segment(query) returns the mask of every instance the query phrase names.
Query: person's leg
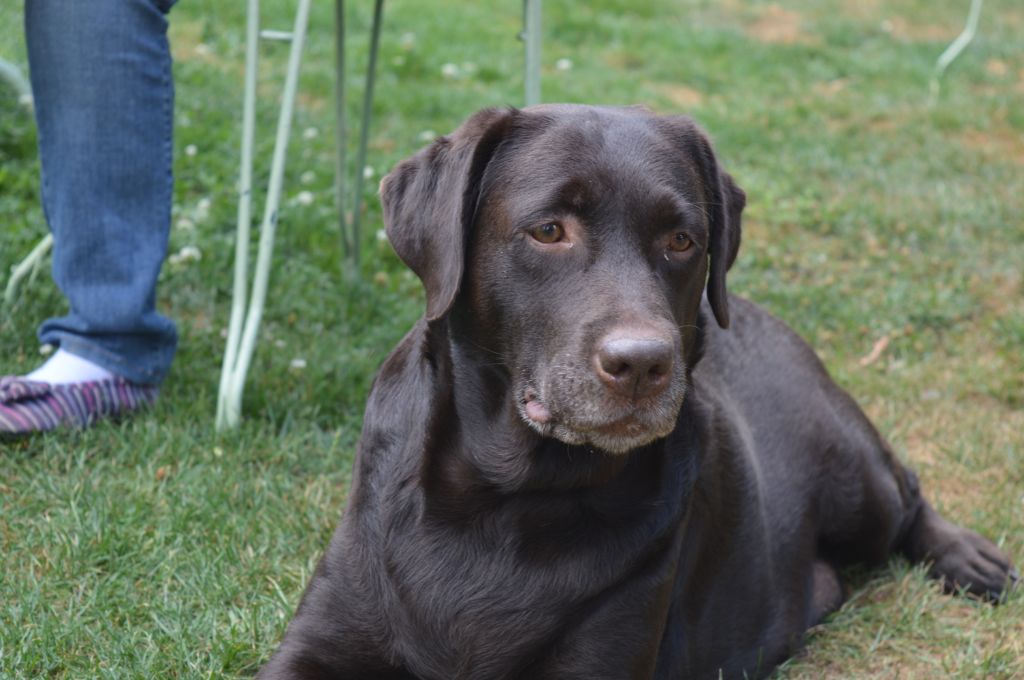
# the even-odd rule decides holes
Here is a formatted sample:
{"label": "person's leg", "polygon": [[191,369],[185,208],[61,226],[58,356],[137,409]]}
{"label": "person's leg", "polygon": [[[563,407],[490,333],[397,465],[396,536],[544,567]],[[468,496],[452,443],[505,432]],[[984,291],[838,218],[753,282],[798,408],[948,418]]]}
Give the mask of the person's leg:
{"label": "person's leg", "polygon": [[0,377],[0,435],[30,433],[68,424],[85,426],[100,418],[130,411],[152,400],[171,363],[177,342],[173,323],[155,311],[155,285],[167,249],[172,195],[172,130],[173,88],[166,14],[174,0],[92,0],[85,2],[26,0],[25,18],[30,70],[38,126],[44,209],[54,238],[53,277],[71,305],[69,315],[44,322],[39,331],[40,340],[60,348],[44,366],[25,377]]}
{"label": "person's leg", "polygon": [[40,328],[39,339],[135,383],[157,384],[165,377],[174,354],[177,336],[172,322],[155,311],[155,284],[166,253],[172,195],[172,126],[173,88],[166,16],[171,0],[92,0],[86,3],[57,0],[26,0],[25,14],[30,73],[38,122],[44,208],[54,239],[53,276],[70,303],[70,314],[46,321]]}

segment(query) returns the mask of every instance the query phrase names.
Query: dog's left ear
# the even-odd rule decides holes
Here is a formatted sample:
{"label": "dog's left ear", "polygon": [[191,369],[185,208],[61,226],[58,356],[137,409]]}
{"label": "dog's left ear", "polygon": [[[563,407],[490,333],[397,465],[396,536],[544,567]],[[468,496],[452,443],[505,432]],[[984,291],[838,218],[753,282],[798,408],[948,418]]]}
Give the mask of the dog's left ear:
{"label": "dog's left ear", "polygon": [[701,180],[710,233],[710,265],[707,283],[707,295],[711,308],[720,327],[729,328],[728,296],[726,286],[726,273],[736,259],[741,239],[741,214],[746,202],[746,195],[729,174],[720,168],[708,137],[690,118],[672,118],[674,123],[682,126],[685,152],[695,161]]}
{"label": "dog's left ear", "polygon": [[429,322],[441,318],[451,308],[460,287],[463,273],[465,245],[479,196],[480,180],[491,157],[503,138],[515,111],[504,109],[485,109],[473,115],[450,135],[442,137],[412,157],[401,162],[381,181],[380,192],[387,235],[397,254],[421,280],[425,288],[427,301],[426,316]]}
{"label": "dog's left ear", "polygon": [[746,194],[734,181],[729,173],[719,169],[717,176],[717,191],[720,196],[718,213],[712,220],[710,240],[710,268],[707,287],[708,299],[720,327],[728,329],[729,319],[726,284],[726,273],[737,257],[741,239],[741,215],[746,203]]}

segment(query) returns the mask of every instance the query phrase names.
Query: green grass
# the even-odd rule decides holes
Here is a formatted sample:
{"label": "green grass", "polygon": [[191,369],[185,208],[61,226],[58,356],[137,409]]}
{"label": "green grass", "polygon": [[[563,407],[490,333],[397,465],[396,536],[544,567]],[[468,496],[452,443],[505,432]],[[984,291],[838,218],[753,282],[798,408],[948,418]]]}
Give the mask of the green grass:
{"label": "green grass", "polygon": [[[244,20],[240,3],[181,3],[171,14],[177,81],[176,188],[171,252],[197,245],[203,259],[164,267],[159,306],[180,322],[181,351],[156,409],[127,421],[0,446],[0,677],[213,677],[250,675],[272,651],[341,512],[367,390],[377,365],[423,309],[421,288],[376,234],[381,225],[374,185],[389,167],[481,106],[520,103],[522,89],[519,3],[388,3],[369,161],[376,176],[366,187],[365,258],[356,283],[343,276],[332,194],[332,7],[315,2],[293,138],[269,305],[238,432],[215,434],[212,419],[230,293]],[[763,304],[801,331],[914,467],[940,510],[993,538],[1024,563],[1024,65],[1024,10],[1010,2],[987,3],[977,40],[947,73],[937,107],[927,106],[927,83],[936,57],[962,26],[967,3],[946,0],[758,2],[546,1],[543,92],[546,100],[649,105],[662,112],[690,111],[712,133],[723,161],[749,194],[743,250],[731,278],[732,289]],[[854,576],[850,603],[811,635],[807,649],[783,668],[781,677],[1011,678],[1024,676],[1024,594],[997,608],[939,594],[919,571],[897,561],[881,572]],[[38,198],[34,127],[10,96],[0,98],[0,271],[5,272],[46,232]],[[63,312],[63,300],[44,272],[0,318],[0,373],[27,371],[42,360],[33,331],[42,318]],[[260,150],[267,159],[285,47],[265,45]],[[370,3],[350,3],[350,92],[361,94]],[[0,56],[24,63],[18,5],[0,9]],[[290,2],[264,2],[269,25],[288,26]],[[873,364],[859,362],[883,336],[891,342]],[[446,62],[460,66],[457,79],[441,75]],[[294,200],[300,191],[313,192],[309,206]]]}

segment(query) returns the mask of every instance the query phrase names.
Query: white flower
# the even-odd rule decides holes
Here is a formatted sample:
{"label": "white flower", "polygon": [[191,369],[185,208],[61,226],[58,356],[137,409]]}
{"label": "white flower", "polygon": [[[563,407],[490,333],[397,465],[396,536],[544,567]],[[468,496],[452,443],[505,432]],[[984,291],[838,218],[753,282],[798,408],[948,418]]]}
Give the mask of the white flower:
{"label": "white flower", "polygon": [[176,221],[176,228],[183,231],[195,231],[195,223],[191,219],[184,217],[181,218]]}
{"label": "white flower", "polygon": [[185,147],[185,152],[187,156],[192,157],[196,156],[198,151],[196,144],[190,144]]}
{"label": "white flower", "polygon": [[302,191],[296,196],[296,200],[298,204],[307,206],[312,204],[314,200],[314,194],[309,191]]}
{"label": "white flower", "polygon": [[296,358],[290,361],[290,368],[296,370],[301,370],[306,368],[307,364],[306,360],[302,358]]}
{"label": "white flower", "polygon": [[202,254],[198,247],[189,245],[180,249],[178,253],[172,254],[168,259],[173,266],[191,261],[198,261],[202,259]]}
{"label": "white flower", "polygon": [[375,234],[376,238],[378,242],[387,242],[387,235],[385,229],[378,229]]}
{"label": "white flower", "polygon": [[451,63],[444,63],[441,68],[441,72],[444,77],[450,79],[455,79],[460,75],[459,71],[459,67],[455,64]]}
{"label": "white flower", "polygon": [[302,135],[304,139],[309,140],[316,138],[319,134],[318,128],[314,127],[308,127],[303,131]]}
{"label": "white flower", "polygon": [[562,71],[570,71],[573,67],[573,63],[570,59],[566,58],[561,58],[556,61],[555,66],[557,70]]}
{"label": "white flower", "polygon": [[418,141],[426,143],[434,141],[439,135],[433,130],[428,129],[421,132],[417,137]]}
{"label": "white flower", "polygon": [[55,347],[51,344],[46,343],[39,347],[39,351],[40,355],[44,356],[48,356],[54,351]]}
{"label": "white flower", "polygon": [[371,166],[368,165],[363,168],[363,179],[372,179],[375,175],[375,169]]}
{"label": "white flower", "polygon": [[208,218],[210,209],[212,202],[209,197],[202,197],[197,203],[193,218],[198,222],[204,221]]}

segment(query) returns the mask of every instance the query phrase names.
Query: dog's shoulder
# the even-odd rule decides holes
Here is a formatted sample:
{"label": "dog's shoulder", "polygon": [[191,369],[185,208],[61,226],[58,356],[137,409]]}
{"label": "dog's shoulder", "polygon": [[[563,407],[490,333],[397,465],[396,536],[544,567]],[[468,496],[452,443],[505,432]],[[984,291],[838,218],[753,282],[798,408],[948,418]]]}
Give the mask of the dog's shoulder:
{"label": "dog's shoulder", "polygon": [[[713,469],[719,468],[768,488],[789,488],[797,480],[813,474],[817,464],[816,456],[793,453],[815,451],[830,427],[836,427],[837,410],[844,406],[824,366],[807,343],[786,324],[758,305],[737,296],[729,295],[731,323],[727,330],[710,323],[704,324],[704,348],[702,358],[693,370],[692,380],[714,440],[706,462]],[[787,462],[796,459],[803,461],[794,467]]]}
{"label": "dog's shoulder", "polygon": [[[372,384],[366,407],[366,419],[371,420],[392,413],[396,405],[418,396],[418,392],[429,392],[433,386],[436,369],[436,361],[431,346],[431,333],[427,322],[422,317],[409,331],[383,362]],[[398,422],[406,422],[402,417]]]}
{"label": "dog's shoulder", "polygon": [[362,431],[356,457],[353,477],[352,508],[374,504],[373,497],[388,493],[387,489],[410,470],[418,469],[415,461],[421,452],[438,386],[439,363],[447,360],[443,352],[436,351],[434,334],[425,319],[420,319],[384,361],[372,384],[365,411]]}

